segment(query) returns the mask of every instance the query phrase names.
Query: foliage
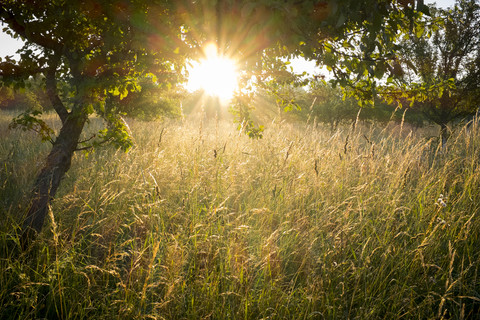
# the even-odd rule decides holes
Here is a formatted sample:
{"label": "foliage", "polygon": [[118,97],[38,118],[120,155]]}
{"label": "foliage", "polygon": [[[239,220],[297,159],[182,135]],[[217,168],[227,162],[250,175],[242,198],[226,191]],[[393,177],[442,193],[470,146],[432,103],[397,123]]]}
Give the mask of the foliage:
{"label": "foliage", "polygon": [[254,121],[251,118],[250,112],[252,107],[248,104],[252,99],[246,95],[242,96],[236,96],[234,101],[231,107],[231,113],[234,115],[235,119],[234,121],[237,123],[237,128],[239,131],[244,133],[251,138],[263,138],[264,125],[256,125]]}
{"label": "foliage", "polygon": [[420,1],[330,1],[318,3],[314,15],[326,18],[325,29],[317,30],[315,19],[310,22],[305,21],[301,29],[306,36],[295,53],[326,67],[335,76],[329,81],[334,87],[338,85],[347,89],[345,93],[355,98],[360,106],[369,106],[373,105],[377,92],[377,88],[382,82],[385,75],[392,79],[400,76],[396,71],[398,63],[396,59],[399,39],[402,35],[410,32],[423,33],[425,29],[425,23],[430,20],[424,14],[429,14],[428,8]]}
{"label": "foliage", "polygon": [[40,136],[42,141],[49,141],[53,143],[54,130],[49,127],[45,121],[41,120],[38,116],[42,114],[42,112],[38,110],[28,110],[17,117],[13,119],[13,120],[9,127],[11,129],[21,127],[24,131],[29,130],[36,132]]}

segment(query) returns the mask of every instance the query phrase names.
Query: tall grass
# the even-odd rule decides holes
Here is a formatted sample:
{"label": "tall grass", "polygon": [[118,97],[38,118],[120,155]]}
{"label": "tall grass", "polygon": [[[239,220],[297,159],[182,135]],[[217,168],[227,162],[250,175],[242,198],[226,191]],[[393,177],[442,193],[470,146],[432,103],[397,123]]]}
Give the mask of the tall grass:
{"label": "tall grass", "polygon": [[476,124],[458,131],[444,149],[433,139],[425,139],[422,132],[413,132],[395,127],[345,128],[335,132],[310,126],[270,125],[262,140],[251,140],[235,131],[230,123],[150,123],[129,121],[136,146],[127,154],[107,147],[87,156],[77,154],[51,209],[48,222],[32,251],[15,258],[8,243],[16,239],[16,227],[34,177],[48,149],[27,133],[7,131],[2,117],[0,148],[1,257],[0,262],[0,317],[7,319],[319,319],[475,319],[480,313],[480,224],[478,216],[480,207],[480,132]]}

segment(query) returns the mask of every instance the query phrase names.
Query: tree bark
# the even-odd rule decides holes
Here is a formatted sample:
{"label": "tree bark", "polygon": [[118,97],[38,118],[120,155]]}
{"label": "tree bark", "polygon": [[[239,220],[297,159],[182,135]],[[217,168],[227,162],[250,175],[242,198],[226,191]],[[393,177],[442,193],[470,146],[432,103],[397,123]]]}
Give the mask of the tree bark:
{"label": "tree bark", "polygon": [[55,195],[62,179],[70,167],[72,158],[75,151],[87,118],[84,114],[77,115],[71,113],[65,121],[40,173],[36,180],[32,191],[30,205],[23,224],[21,239],[22,248],[26,249],[42,229],[48,209],[49,204]]}
{"label": "tree bark", "polygon": [[440,137],[442,148],[445,147],[450,136],[450,133],[448,127],[446,123],[440,123],[441,130],[440,131]]}

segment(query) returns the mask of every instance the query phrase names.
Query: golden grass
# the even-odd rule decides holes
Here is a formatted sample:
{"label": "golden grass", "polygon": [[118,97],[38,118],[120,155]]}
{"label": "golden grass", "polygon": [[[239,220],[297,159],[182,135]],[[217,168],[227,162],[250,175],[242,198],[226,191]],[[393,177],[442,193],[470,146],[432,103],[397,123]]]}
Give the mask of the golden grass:
{"label": "golden grass", "polygon": [[[26,318],[219,319],[471,319],[480,311],[479,280],[479,163],[480,139],[477,125],[457,131],[446,148],[439,147],[434,139],[425,139],[421,131],[414,132],[396,127],[342,128],[336,132],[308,126],[269,125],[262,140],[253,140],[238,134],[233,125],[225,122],[149,123],[129,120],[136,145],[128,154],[106,147],[87,156],[78,153],[53,204],[51,217],[36,246],[35,256],[27,261],[10,257],[7,241],[14,238],[15,217],[38,167],[34,164],[48,149],[35,142],[24,142],[29,133],[10,132],[0,143],[1,177],[6,180],[0,187],[3,220],[0,286],[0,317]],[[441,194],[446,208],[438,201]]]}

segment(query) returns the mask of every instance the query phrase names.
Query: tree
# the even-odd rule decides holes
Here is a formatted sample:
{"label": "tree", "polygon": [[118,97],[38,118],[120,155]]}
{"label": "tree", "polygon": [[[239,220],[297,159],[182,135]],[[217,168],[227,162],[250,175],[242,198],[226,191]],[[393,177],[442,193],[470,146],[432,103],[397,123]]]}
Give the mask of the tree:
{"label": "tree", "polygon": [[[110,141],[125,149],[130,148],[131,142],[120,118],[105,106],[108,97],[114,96],[125,97],[129,92],[138,90],[137,78],[146,72],[162,75],[170,75],[172,79],[178,76],[173,70],[184,62],[181,52],[180,28],[171,12],[171,4],[163,1],[62,1],[2,1],[0,5],[0,18],[7,26],[6,31],[15,37],[21,37],[26,43],[20,51],[21,58],[19,62],[5,61],[0,64],[2,84],[23,87],[29,77],[42,73],[45,77],[44,88],[62,124],[60,131],[56,136],[48,129],[41,132],[47,140],[52,141],[52,148],[41,171],[34,184],[30,204],[23,227],[23,238],[26,244],[42,229],[48,205],[55,194],[64,175],[69,169],[73,153],[79,149],[91,147],[81,142],[82,132],[90,114],[96,113],[104,119],[107,128],[98,134],[100,138],[92,143],[99,144]],[[27,112],[14,120],[16,124],[29,126],[33,122],[44,128],[48,128],[34,113]],[[162,39],[150,38],[163,33]]]}
{"label": "tree", "polygon": [[[60,131],[56,134],[34,113],[25,113],[14,120],[17,125],[36,126],[44,139],[52,142],[52,148],[33,187],[31,203],[23,226],[23,238],[26,245],[42,228],[49,203],[54,196],[64,175],[68,171],[74,151],[110,142],[125,149],[130,147],[131,141],[116,108],[108,104],[112,96],[122,99],[130,93],[141,89],[137,80],[147,74],[155,81],[173,83],[182,79],[185,58],[195,58],[201,54],[201,46],[206,41],[215,41],[221,54],[235,55],[246,75],[245,79],[255,78],[258,85],[273,79],[286,82],[285,71],[278,68],[282,58],[300,55],[327,65],[337,74],[334,83],[354,86],[367,97],[372,97],[372,76],[381,77],[387,56],[395,49],[393,45],[399,34],[406,31],[421,14],[414,7],[414,1],[332,0],[279,1],[267,0],[244,1],[234,0],[170,0],[106,0],[102,1],[86,0],[33,0],[29,1],[1,0],[0,5],[0,21],[6,25],[5,30],[14,37],[21,37],[26,43],[20,51],[21,61],[0,61],[1,84],[22,87],[30,76],[44,75],[44,88],[62,124]],[[82,137],[83,130],[91,114],[96,114],[105,120],[106,128],[97,134],[97,138]],[[358,50],[353,50],[354,43],[360,41],[364,44]],[[417,9],[423,10],[423,1],[418,0]],[[239,98],[237,105],[244,106],[247,102]]]}
{"label": "tree", "polygon": [[421,35],[409,35],[402,47],[400,60],[406,73],[401,80],[402,90],[410,101],[411,107],[420,111],[431,121],[441,126],[440,136],[444,145],[449,135],[448,124],[457,119],[476,113],[479,106],[478,102],[480,98],[480,7],[477,0],[458,0],[453,9],[449,10],[436,9],[432,8],[432,17],[441,19],[442,23],[428,27],[433,34],[432,38],[428,39]]}

